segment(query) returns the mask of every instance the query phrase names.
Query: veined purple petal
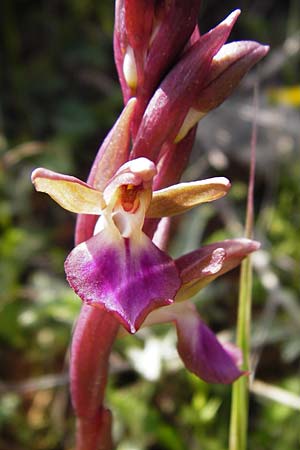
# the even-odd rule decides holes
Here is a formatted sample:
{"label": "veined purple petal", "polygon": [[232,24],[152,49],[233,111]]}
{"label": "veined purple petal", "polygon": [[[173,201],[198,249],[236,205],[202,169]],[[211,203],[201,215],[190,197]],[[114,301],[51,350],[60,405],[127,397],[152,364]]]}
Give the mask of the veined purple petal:
{"label": "veined purple petal", "polygon": [[224,349],[231,357],[237,366],[242,366],[243,362],[243,355],[241,349],[232,343],[230,342],[223,342],[222,345]]}
{"label": "veined purple petal", "polygon": [[194,373],[208,383],[218,383],[227,384],[231,383],[245,373],[239,370],[232,356],[232,352],[229,352],[225,346],[223,347],[214,334],[201,320],[195,309],[194,305],[189,305],[189,309],[185,303],[185,312],[178,315],[176,321],[176,325],[178,337],[178,351],[187,369]]}
{"label": "veined purple petal", "polygon": [[105,229],[87,241],[77,246],[70,254],[65,263],[65,268],[68,282],[81,299],[88,304],[105,309],[112,312],[128,331],[134,333],[141,324],[148,313],[154,309],[171,303],[180,285],[180,281],[174,261],[155,246],[147,236],[141,233],[136,237],[128,239],[120,236],[117,232],[113,233],[110,229]]}
{"label": "veined purple petal", "polygon": [[241,361],[241,352],[234,344],[228,343],[221,344],[212,331],[204,324],[196,310],[195,305],[187,301],[183,303],[175,303],[165,308],[153,311],[147,318],[143,325],[147,326],[160,323],[173,322],[176,326],[178,338],[177,348],[180,356],[187,369],[208,383],[219,383],[226,384],[231,383],[244,374],[238,367]]}

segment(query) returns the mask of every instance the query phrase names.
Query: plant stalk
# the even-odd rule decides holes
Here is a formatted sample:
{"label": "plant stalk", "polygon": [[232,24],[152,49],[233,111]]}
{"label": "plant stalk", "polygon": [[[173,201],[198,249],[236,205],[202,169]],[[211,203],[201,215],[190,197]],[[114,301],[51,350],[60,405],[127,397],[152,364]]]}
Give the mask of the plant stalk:
{"label": "plant stalk", "polygon": [[[241,268],[238,307],[237,330],[237,337],[236,341],[238,346],[241,350],[243,359],[242,370],[249,374],[250,368],[250,352],[251,330],[252,289],[252,272],[251,259],[249,255],[242,263]],[[246,450],[247,446],[248,419],[249,401],[249,380],[248,376],[243,376],[233,384],[232,396],[229,442],[229,450]],[[254,211],[254,196],[255,174],[257,131],[257,123],[256,119],[258,107],[258,89],[255,85],[253,102],[254,106],[254,117],[252,131],[249,181],[245,230],[245,237],[251,240],[253,233]]]}
{"label": "plant stalk", "polygon": [[110,314],[102,310],[87,305],[83,305],[72,339],[70,369],[70,377],[72,402],[77,418],[76,450],[111,450],[112,446],[111,429],[111,421],[110,412],[103,408],[103,403],[108,374],[109,360],[112,346],[118,332],[119,324],[117,320]]}

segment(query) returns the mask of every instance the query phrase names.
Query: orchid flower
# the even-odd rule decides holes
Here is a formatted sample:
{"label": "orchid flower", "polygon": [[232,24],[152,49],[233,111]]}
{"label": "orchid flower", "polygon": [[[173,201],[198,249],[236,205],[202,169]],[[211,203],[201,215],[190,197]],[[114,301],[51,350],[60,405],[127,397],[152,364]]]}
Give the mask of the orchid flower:
{"label": "orchid flower", "polygon": [[48,194],[65,209],[76,213],[98,215],[93,237],[75,247],[65,262],[65,269],[69,284],[85,303],[112,312],[120,322],[129,332],[134,333],[139,327],[149,312],[158,307],[170,304],[180,289],[181,284],[180,273],[174,261],[165,253],[160,250],[142,230],[145,218],[154,218],[169,217],[186,211],[202,203],[220,198],[228,191],[230,184],[226,178],[214,178],[202,181],[178,184],[165,189],[152,192],[152,183],[157,171],[154,163],[145,158],[138,158],[122,165],[102,192],[75,178],[43,169],[36,169],[32,175],[32,180],[37,190]]}
{"label": "orchid flower", "polygon": [[[168,217],[182,213],[204,202],[209,202],[224,196],[231,185],[226,178],[214,178],[197,182],[182,183],[157,191],[152,192],[152,183],[157,170],[153,162],[145,158],[138,158],[122,165],[108,183],[102,192],[74,177],[64,175],[41,168],[35,170],[32,175],[32,180],[37,191],[47,193],[62,207],[72,212],[98,216],[93,237],[75,247],[66,260],[65,267],[68,282],[85,304],[104,310],[114,316],[127,331],[134,334],[147,317],[146,324],[165,322],[174,322],[178,333],[178,350],[187,368],[208,382],[230,383],[242,374],[232,353],[222,346],[209,329],[201,320],[192,304],[182,306],[181,302],[191,297],[213,279],[239,264],[244,256],[258,247],[257,242],[246,240],[233,240],[209,245],[174,260],[155,245],[143,231],[144,218],[155,218]],[[176,305],[167,307],[176,301]]]}
{"label": "orchid flower", "polygon": [[[112,343],[116,336],[118,321],[129,333],[135,333],[147,317],[145,325],[163,322],[173,322],[177,328],[179,353],[187,368],[208,382],[230,383],[243,374],[238,367],[238,351],[222,344],[202,321],[193,305],[184,301],[218,276],[236,266],[249,253],[259,248],[256,242],[244,239],[231,240],[208,245],[174,260],[158,247],[143,231],[144,218],[170,217],[184,212],[204,202],[209,202],[224,196],[231,185],[226,178],[217,178],[187,183],[182,183],[156,191],[152,191],[153,180],[157,172],[155,164],[146,158],[140,158],[124,163],[101,191],[76,178],[41,168],[35,170],[31,177],[37,191],[46,193],[64,208],[72,212],[98,217],[92,237],[76,246],[66,259],[65,270],[69,284],[91,311],[99,310],[100,316],[84,309],[76,330],[76,337],[82,342],[80,346],[73,355],[73,370],[70,375],[73,386],[73,400],[79,417],[77,442],[85,441],[78,448],[94,448],[96,438],[100,434],[109,436],[110,414],[101,407],[106,382],[107,360]],[[99,355],[89,354],[97,342],[101,351]],[[76,363],[84,358],[88,361],[87,367]],[[91,447],[87,446],[86,436],[90,436]],[[103,381],[94,378],[101,372]],[[103,426],[106,431],[101,432]]]}

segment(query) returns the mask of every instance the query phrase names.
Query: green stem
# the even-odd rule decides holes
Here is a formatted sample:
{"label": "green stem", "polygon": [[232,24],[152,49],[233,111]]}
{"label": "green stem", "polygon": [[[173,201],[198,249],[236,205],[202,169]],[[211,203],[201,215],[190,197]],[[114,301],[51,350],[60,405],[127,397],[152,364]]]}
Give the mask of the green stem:
{"label": "green stem", "polygon": [[[239,293],[237,327],[237,344],[242,352],[243,361],[242,368],[245,372],[249,372],[250,368],[250,350],[252,294],[252,269],[249,255],[243,262],[241,266],[240,284]],[[230,425],[229,450],[246,450],[247,446],[248,415],[249,397],[249,380],[247,376],[243,376],[233,384],[232,397]],[[256,86],[254,92],[254,107],[255,115],[253,123],[251,146],[250,171],[245,230],[245,237],[251,239],[253,232],[254,200],[255,169],[257,129],[256,124],[256,115],[258,100],[258,94]]]}
{"label": "green stem", "polygon": [[[251,313],[251,291],[252,279],[251,262],[249,256],[243,263],[242,262],[239,301],[238,316],[237,344],[242,351],[243,359],[242,369],[247,372],[249,371],[249,352]],[[232,391],[232,406],[231,413],[230,436],[230,450],[245,450],[247,445],[248,411],[248,388],[249,382],[248,377],[244,376],[234,383]]]}

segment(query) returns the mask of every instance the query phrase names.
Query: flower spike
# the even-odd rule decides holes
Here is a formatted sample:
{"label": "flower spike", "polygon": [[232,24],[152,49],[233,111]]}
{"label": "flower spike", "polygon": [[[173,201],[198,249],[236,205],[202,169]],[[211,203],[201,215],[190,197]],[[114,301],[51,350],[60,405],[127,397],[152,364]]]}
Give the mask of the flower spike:
{"label": "flower spike", "polygon": [[115,0],[114,54],[125,106],[120,116],[99,149],[91,169],[87,182],[41,168],[34,171],[31,178],[36,190],[46,193],[65,209],[79,214],[76,224],[75,247],[64,262],[67,281],[84,303],[73,336],[70,366],[70,379],[72,403],[77,416],[76,450],[112,450],[111,427],[111,414],[103,406],[105,389],[107,382],[109,356],[121,323],[124,332],[135,333],[142,324],[173,322],[178,334],[178,351],[187,369],[206,381],[213,383],[230,383],[245,373],[239,369],[240,351],[232,345],[221,343],[200,318],[194,305],[185,301],[217,277],[237,266],[243,258],[259,247],[259,243],[244,239],[229,240],[210,244],[174,260],[165,252],[172,216],[183,213],[203,203],[222,198],[228,191],[231,183],[225,178],[216,178],[188,183],[178,183],[188,161],[195,138],[198,121],[225,99],[251,67],[268,52],[268,47],[257,43],[244,41],[225,44],[240,11],[235,11],[208,33],[199,35],[198,16],[201,0]]}

